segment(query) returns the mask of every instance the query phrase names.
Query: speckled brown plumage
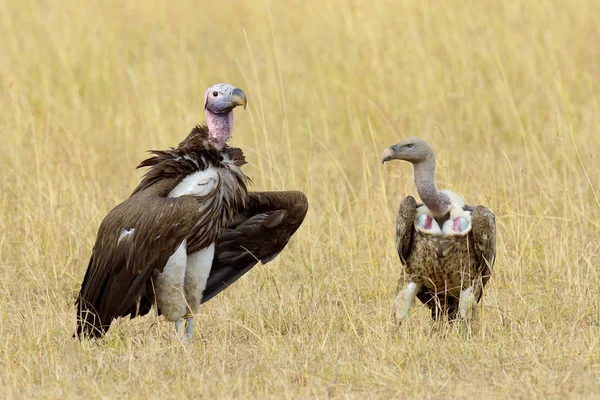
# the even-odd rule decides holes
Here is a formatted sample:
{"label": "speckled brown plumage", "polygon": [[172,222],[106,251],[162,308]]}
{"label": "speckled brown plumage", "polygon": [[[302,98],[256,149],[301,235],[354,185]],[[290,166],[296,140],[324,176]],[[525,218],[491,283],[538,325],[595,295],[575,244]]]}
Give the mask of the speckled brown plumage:
{"label": "speckled brown plumage", "polygon": [[[401,262],[405,267],[405,279],[399,279],[402,287],[405,280],[423,285],[416,297],[430,308],[434,319],[445,313],[449,319],[454,319],[457,313],[460,290],[474,284],[474,298],[478,302],[482,295],[483,288],[489,280],[495,257],[495,219],[493,213],[483,206],[467,207],[472,213],[472,229],[466,236],[438,236],[421,233],[414,228],[414,222],[419,206],[411,195],[402,200],[397,216],[396,233],[397,249]],[[444,220],[439,220],[440,227]]]}

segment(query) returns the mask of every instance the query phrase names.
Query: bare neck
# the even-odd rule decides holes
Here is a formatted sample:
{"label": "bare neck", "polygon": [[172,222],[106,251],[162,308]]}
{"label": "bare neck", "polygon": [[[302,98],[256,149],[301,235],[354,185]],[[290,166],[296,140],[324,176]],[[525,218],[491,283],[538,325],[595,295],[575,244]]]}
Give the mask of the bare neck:
{"label": "bare neck", "polygon": [[445,194],[439,191],[435,184],[435,157],[432,152],[426,159],[414,165],[414,178],[416,187],[420,197],[423,202],[433,214],[437,217],[445,215],[449,210],[451,203],[450,198]]}
{"label": "bare neck", "polygon": [[209,140],[218,150],[222,150],[231,136],[233,127],[233,112],[231,109],[229,112],[218,114],[206,109],[205,111],[207,124],[209,132]]}

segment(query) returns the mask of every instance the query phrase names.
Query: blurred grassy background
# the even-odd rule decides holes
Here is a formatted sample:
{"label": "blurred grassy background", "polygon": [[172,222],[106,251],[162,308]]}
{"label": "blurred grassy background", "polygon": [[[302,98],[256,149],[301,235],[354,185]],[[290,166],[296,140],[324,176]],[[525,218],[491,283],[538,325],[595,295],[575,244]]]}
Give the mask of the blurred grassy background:
{"label": "blurred grassy background", "polygon": [[[129,1],[123,2],[0,0],[0,319],[0,386],[8,398],[134,397],[378,398],[515,397],[596,397],[600,395],[599,199],[600,89],[600,3],[593,1],[484,2],[299,0],[284,2]],[[70,338],[75,324],[74,304],[100,221],[109,210],[129,195],[142,173],[133,169],[149,149],[176,145],[196,123],[203,122],[202,96],[207,86],[226,81],[244,89],[250,102],[246,112],[238,110],[232,143],[243,148],[251,164],[246,169],[257,189],[301,189],[309,195],[310,213],[290,245],[274,263],[257,268],[205,306],[197,321],[197,342],[187,348],[174,339],[171,325],[154,316],[118,322],[103,341],[79,344]],[[380,151],[404,137],[419,135],[433,144],[438,160],[438,187],[455,189],[471,204],[485,204],[496,213],[499,233],[496,268],[479,312],[473,338],[465,339],[450,326],[433,324],[422,305],[411,311],[410,324],[398,338],[390,336],[390,307],[401,271],[394,244],[394,219],[399,200],[415,192],[410,164],[379,165]]]}

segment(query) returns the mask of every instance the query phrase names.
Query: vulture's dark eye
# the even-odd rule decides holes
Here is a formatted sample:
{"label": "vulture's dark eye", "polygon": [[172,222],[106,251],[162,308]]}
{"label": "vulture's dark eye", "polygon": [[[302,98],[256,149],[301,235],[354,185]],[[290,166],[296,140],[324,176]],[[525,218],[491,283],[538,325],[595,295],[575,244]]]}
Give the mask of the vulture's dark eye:
{"label": "vulture's dark eye", "polygon": [[410,143],[405,145],[406,148],[410,149],[414,148],[414,144]]}
{"label": "vulture's dark eye", "polygon": [[216,91],[215,91],[212,93],[214,97],[217,97],[218,96],[218,92]]}

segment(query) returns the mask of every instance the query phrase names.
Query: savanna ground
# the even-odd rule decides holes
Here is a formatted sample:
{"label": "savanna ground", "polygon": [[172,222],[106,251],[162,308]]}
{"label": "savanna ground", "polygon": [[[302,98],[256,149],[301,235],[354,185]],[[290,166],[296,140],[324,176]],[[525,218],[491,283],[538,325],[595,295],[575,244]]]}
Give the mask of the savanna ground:
{"label": "savanna ground", "polygon": [[[145,1],[116,2],[0,0],[0,388],[8,398],[205,397],[303,398],[600,397],[599,299],[600,179],[600,3],[593,1],[426,2],[307,0],[289,2]],[[221,80],[244,88],[250,102],[247,111],[237,110],[233,143],[243,148],[251,162],[246,169],[257,189],[301,189],[311,201],[307,220],[277,261],[255,269],[204,307],[197,320],[197,341],[186,347],[174,338],[172,326],[154,315],[118,322],[103,341],[74,342],[75,301],[100,221],[109,210],[129,195],[142,173],[133,169],[149,149],[176,145],[196,123],[203,121],[202,96],[206,87]],[[426,138],[438,152],[438,187],[455,189],[471,204],[485,204],[496,213],[498,226],[497,263],[469,339],[446,324],[433,324],[423,305],[412,309],[409,325],[396,338],[390,335],[390,307],[401,271],[393,239],[395,212],[402,197],[416,193],[409,163],[379,164],[384,148],[412,134]]]}

